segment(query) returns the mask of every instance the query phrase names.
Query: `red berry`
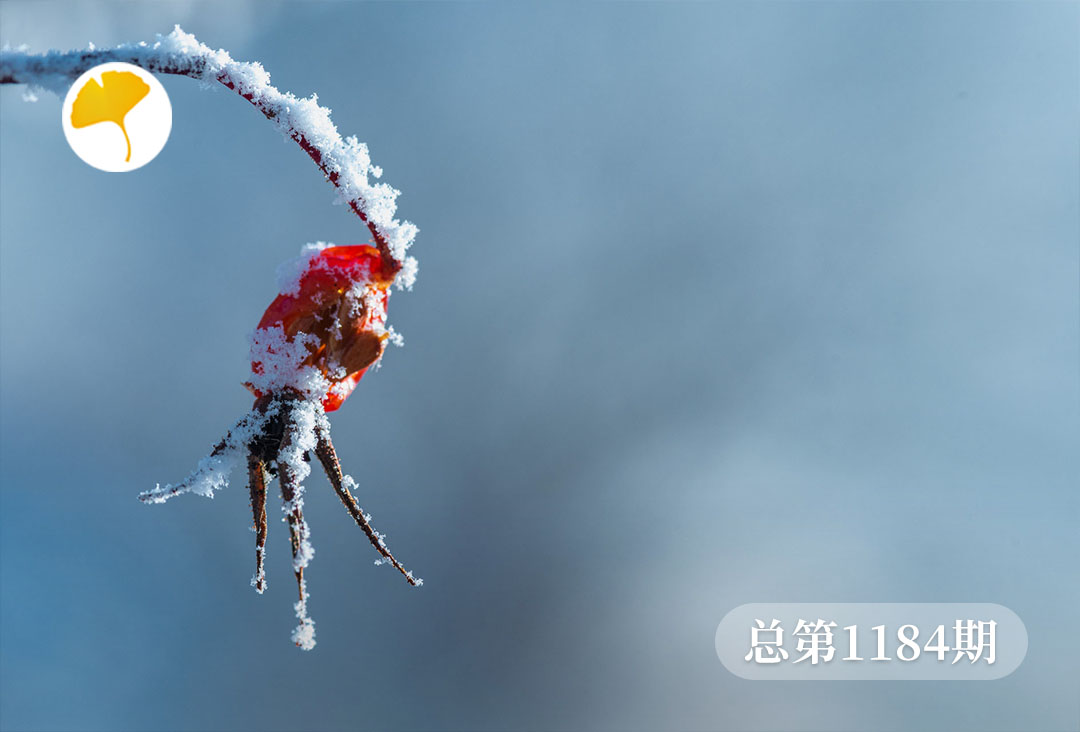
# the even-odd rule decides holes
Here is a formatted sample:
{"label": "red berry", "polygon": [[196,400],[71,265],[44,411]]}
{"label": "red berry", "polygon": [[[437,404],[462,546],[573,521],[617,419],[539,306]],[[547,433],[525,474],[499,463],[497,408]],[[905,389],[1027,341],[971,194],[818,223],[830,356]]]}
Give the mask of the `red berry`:
{"label": "red berry", "polygon": [[[388,334],[385,329],[386,309],[393,274],[385,271],[382,258],[375,246],[330,246],[311,259],[300,279],[299,290],[296,294],[279,294],[266,310],[258,325],[259,329],[282,328],[290,342],[299,332],[315,337],[307,346],[309,354],[296,368],[315,366],[332,385],[322,403],[326,412],[336,410],[353,390],[369,366],[381,357]],[[261,363],[252,362],[253,373],[261,374]],[[263,395],[250,386],[258,398]]]}

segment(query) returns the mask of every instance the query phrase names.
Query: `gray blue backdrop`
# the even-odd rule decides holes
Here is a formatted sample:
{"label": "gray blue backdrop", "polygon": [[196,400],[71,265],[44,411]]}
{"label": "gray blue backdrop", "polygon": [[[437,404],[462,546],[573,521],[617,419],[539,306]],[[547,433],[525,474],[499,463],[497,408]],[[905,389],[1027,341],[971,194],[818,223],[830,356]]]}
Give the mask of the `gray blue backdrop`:
{"label": "gray blue backdrop", "polygon": [[[138,491],[182,477],[252,401],[244,389],[246,336],[275,292],[274,268],[308,240],[363,243],[367,235],[301,153],[235,95],[164,77],[175,111],[172,139],[157,160],[132,175],[103,174],[83,164],[65,145],[55,96],[27,105],[16,87],[0,91],[0,570],[0,724],[6,730],[228,730],[357,729],[1076,730],[1078,667],[1078,312],[1080,9],[1070,3],[468,4],[84,4],[3,0],[0,40],[40,50],[151,39],[177,22],[208,44],[263,63],[283,90],[319,94],[343,132],[362,138],[401,196],[400,213],[420,225],[418,286],[391,299],[391,321],[406,339],[333,418],[339,453],[393,549],[428,582],[417,592],[376,558],[323,479],[311,479],[307,505],[317,553],[308,576],[320,645],[309,654],[291,646],[293,590],[285,526],[271,523],[267,595],[252,592],[253,536],[243,475],[212,502],[191,496],[154,508],[136,502]],[[1031,635],[1027,661],[1006,680],[977,683],[756,683],[731,676],[714,655],[713,633],[722,615],[743,602],[999,602],[1018,612]]]}

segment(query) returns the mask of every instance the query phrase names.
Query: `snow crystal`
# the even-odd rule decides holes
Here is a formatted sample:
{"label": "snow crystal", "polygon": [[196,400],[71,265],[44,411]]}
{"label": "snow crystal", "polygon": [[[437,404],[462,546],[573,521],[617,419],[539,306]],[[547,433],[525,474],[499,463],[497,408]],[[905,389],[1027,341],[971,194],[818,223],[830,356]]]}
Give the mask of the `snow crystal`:
{"label": "snow crystal", "polygon": [[322,401],[331,386],[329,381],[316,366],[302,364],[312,351],[318,347],[318,338],[314,335],[300,332],[290,339],[281,325],[266,328],[258,328],[250,334],[250,360],[259,367],[253,370],[250,380],[252,387],[262,394],[277,393],[287,388],[295,390],[310,400]]}
{"label": "snow crystal", "polygon": [[293,642],[303,650],[311,650],[316,646],[315,635],[315,623],[307,614],[307,601],[309,597],[306,587],[306,580],[300,580],[300,600],[294,604],[295,613],[300,623],[294,630],[291,636]]}
{"label": "snow crystal", "polygon": [[250,582],[251,586],[255,588],[258,594],[263,594],[267,586],[264,563],[265,559],[265,548],[262,546],[256,546],[257,560],[257,569]]}
{"label": "snow crystal", "polygon": [[300,293],[301,280],[304,274],[321,251],[333,245],[322,241],[305,244],[300,255],[281,264],[277,269],[278,290],[281,295],[296,296]]}
{"label": "snow crystal", "polygon": [[396,331],[391,326],[386,329],[387,339],[393,345],[400,347],[404,347],[404,339],[402,335]]}
{"label": "snow crystal", "polygon": [[323,412],[321,405],[315,401],[306,400],[293,402],[288,426],[278,454],[278,461],[288,466],[295,481],[300,484],[311,472],[310,464],[303,459],[305,454],[315,449],[317,443],[316,428],[319,424],[318,414]]}
{"label": "snow crystal", "polygon": [[396,278],[395,283],[399,289],[407,290],[411,290],[415,282],[418,271],[418,262],[413,256],[407,256],[403,262],[403,265]]}

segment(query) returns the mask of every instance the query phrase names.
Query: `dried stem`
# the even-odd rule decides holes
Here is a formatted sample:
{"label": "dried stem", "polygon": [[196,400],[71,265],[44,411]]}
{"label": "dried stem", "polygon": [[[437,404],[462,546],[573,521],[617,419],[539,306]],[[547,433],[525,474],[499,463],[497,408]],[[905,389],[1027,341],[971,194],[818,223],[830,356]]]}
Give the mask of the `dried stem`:
{"label": "dried stem", "polygon": [[290,539],[293,558],[294,573],[296,577],[300,602],[305,603],[304,572],[304,567],[298,560],[300,554],[305,528],[302,510],[296,500],[296,495],[300,488],[300,484],[289,465],[284,461],[279,461],[277,465],[279,482],[283,500],[285,504],[290,532]]}
{"label": "dried stem", "polygon": [[[302,513],[301,478],[294,470],[288,459],[279,458],[277,462],[278,476],[290,530],[290,536],[293,559],[293,567],[298,589],[298,600],[294,605],[299,623],[292,636],[294,643],[305,650],[310,650],[315,646],[314,633],[314,624],[307,612],[307,601],[308,597],[304,577],[304,569],[310,557],[309,532]],[[289,442],[293,439],[292,430],[287,430],[282,443],[282,451],[289,452]]]}
{"label": "dried stem", "polygon": [[329,434],[323,427],[316,428],[317,445],[315,451],[331,483],[345,507],[379,553],[401,573],[411,585],[418,586],[421,582],[402,566],[385,545],[381,537],[374,531],[354,497],[344,483],[344,475]]}
{"label": "dried stem", "polygon": [[248,458],[249,474],[249,486],[256,533],[256,570],[253,580],[253,585],[258,593],[262,594],[266,586],[264,566],[265,546],[267,534],[266,501],[266,470],[264,462],[254,454],[249,454]]}
{"label": "dried stem", "polygon": [[[138,499],[145,503],[162,503],[175,496],[189,491],[195,481],[201,477],[201,466],[184,480],[174,485],[169,485],[163,489],[159,487],[140,493]],[[232,447],[231,439],[232,431],[217,443],[209,454],[208,459],[216,458],[222,455]]]}

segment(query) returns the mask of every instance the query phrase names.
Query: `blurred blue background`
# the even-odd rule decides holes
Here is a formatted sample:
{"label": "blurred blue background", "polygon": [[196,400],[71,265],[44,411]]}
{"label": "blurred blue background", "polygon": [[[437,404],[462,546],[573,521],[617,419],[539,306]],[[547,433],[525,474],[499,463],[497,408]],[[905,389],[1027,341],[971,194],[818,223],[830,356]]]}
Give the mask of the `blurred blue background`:
{"label": "blurred blue background", "polygon": [[[1074,730],[1078,728],[1078,478],[1080,8],[1073,3],[465,4],[4,2],[0,6],[0,41],[45,51],[150,39],[178,23],[209,45],[264,64],[280,89],[319,96],[344,134],[358,134],[401,195],[399,213],[420,225],[418,286],[391,299],[390,320],[406,339],[333,418],[338,452],[393,550],[427,582],[416,591],[383,566],[320,475],[309,480],[307,508],[317,554],[308,574],[319,647],[305,654],[289,643],[294,589],[284,525],[270,525],[267,595],[252,592],[253,536],[244,475],[212,501],[190,496],[153,508],[135,501],[138,491],[182,477],[245,409],[246,336],[275,292],[275,268],[309,240],[362,243],[367,234],[301,152],[234,94],[164,77],[175,116],[171,142],[149,167],[121,176],[86,167],[65,145],[55,96],[24,104],[20,87],[0,91],[0,570],[0,723],[5,730],[697,729],[734,730]],[[723,615],[742,602],[996,602],[1016,610],[1031,635],[1027,660],[1010,678],[988,683],[756,683],[731,676],[715,657],[712,634]]]}

